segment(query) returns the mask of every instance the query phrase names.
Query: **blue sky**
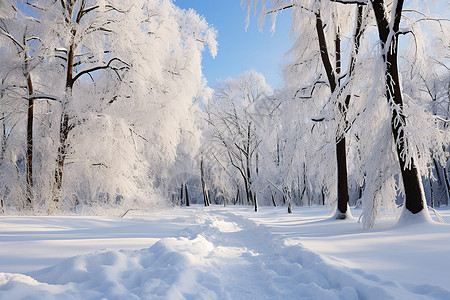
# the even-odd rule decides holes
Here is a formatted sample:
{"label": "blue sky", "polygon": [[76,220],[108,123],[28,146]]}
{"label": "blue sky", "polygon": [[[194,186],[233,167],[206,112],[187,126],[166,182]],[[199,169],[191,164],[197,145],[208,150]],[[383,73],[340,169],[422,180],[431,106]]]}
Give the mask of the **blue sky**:
{"label": "blue sky", "polygon": [[181,8],[193,8],[198,14],[203,15],[209,24],[213,25],[218,32],[219,47],[217,56],[214,60],[208,53],[204,52],[203,71],[210,86],[214,87],[216,80],[225,79],[229,77],[235,77],[247,70],[255,70],[263,74],[271,88],[282,87],[281,69],[284,54],[290,49],[292,42],[289,38],[290,17],[288,13],[281,14],[277,21],[276,31],[273,35],[270,31],[271,20],[267,19],[262,31],[259,30],[257,19],[252,12],[251,23],[246,33],[245,28],[246,12],[240,5],[241,0],[175,0],[174,3]]}

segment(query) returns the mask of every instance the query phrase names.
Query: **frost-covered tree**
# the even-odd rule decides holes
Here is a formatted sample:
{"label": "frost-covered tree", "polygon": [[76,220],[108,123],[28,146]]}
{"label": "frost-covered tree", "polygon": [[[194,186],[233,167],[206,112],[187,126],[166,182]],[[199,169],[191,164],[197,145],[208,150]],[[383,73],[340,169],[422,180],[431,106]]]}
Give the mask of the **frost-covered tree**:
{"label": "frost-covered tree", "polygon": [[[446,135],[436,134],[435,130],[438,130],[436,122],[427,123],[427,115],[432,111],[427,111],[426,107],[414,108],[414,99],[408,99],[403,86],[399,69],[399,48],[400,38],[403,34],[418,33],[417,25],[423,21],[438,21],[435,19],[426,17],[416,9],[413,13],[417,16],[408,16],[403,18],[405,12],[409,10],[404,8],[404,1],[395,1],[391,2],[372,0],[370,2],[376,21],[380,50],[380,54],[384,68],[384,77],[385,95],[389,106],[390,124],[395,146],[395,150],[400,169],[399,179],[404,197],[404,204],[403,217],[411,214],[415,215],[421,213],[427,218],[428,214],[427,205],[423,188],[422,177],[426,172],[424,166],[429,159],[429,146],[424,149],[424,144],[432,145],[431,140],[440,140]],[[424,54],[425,45],[416,40],[416,47],[420,50],[416,53],[420,56]],[[422,135],[415,130],[419,126],[423,130],[424,122],[429,124],[429,130],[425,130],[426,136]],[[441,156],[447,155],[440,149],[436,149],[436,155]],[[408,114],[415,117],[407,118]],[[401,24],[405,25],[402,29]]]}
{"label": "frost-covered tree", "polygon": [[[42,49],[42,42],[39,37],[37,21],[32,17],[34,8],[30,6],[26,14],[18,9],[18,5],[17,1],[7,1],[5,0],[0,3],[1,7],[0,16],[0,38],[6,42],[3,46],[5,63],[3,64],[1,72],[2,84],[2,88],[1,97],[4,104],[8,104],[11,100],[15,103],[11,106],[15,112],[21,114],[23,98],[27,100],[26,115],[26,153],[24,156],[26,185],[26,201],[20,207],[27,210],[31,210],[34,204],[33,173],[33,134],[34,112],[34,102],[37,97],[34,92],[32,76],[32,70],[36,68],[42,58],[41,47]],[[12,128],[15,124],[8,124],[5,116],[13,112],[8,108],[2,111],[4,131],[3,135],[4,139],[12,133],[6,134],[6,127]],[[5,108],[9,105],[4,105]]]}
{"label": "frost-covered tree", "polygon": [[[421,110],[423,114],[417,114],[409,98],[405,103],[402,83],[398,69],[398,52],[401,35],[418,32],[418,25],[427,22],[440,22],[440,28],[426,31],[430,36],[434,36],[436,31],[445,32],[446,28],[436,17],[429,17],[418,9],[410,8],[403,9],[403,1],[355,1],[337,0],[335,1],[272,1],[270,7],[266,8],[266,1],[262,1],[261,12],[262,20],[268,14],[274,15],[288,8],[293,12],[293,33],[302,32],[293,48],[294,54],[302,58],[301,62],[291,66],[305,70],[314,70],[308,79],[304,73],[287,71],[292,75],[286,81],[288,90],[290,82],[313,82],[309,89],[295,89],[296,96],[300,91],[307,91],[307,97],[316,107],[329,108],[313,121],[334,120],[339,144],[339,138],[343,131],[350,140],[351,148],[346,151],[354,157],[350,162],[357,182],[365,186],[363,195],[365,208],[363,217],[364,225],[370,228],[381,206],[393,206],[399,186],[405,199],[405,212],[416,214],[424,210],[427,215],[421,175],[430,161],[430,149],[424,150],[425,140],[429,143],[434,136],[432,128],[439,132],[436,140],[445,141],[446,133],[438,129],[437,122],[429,122],[425,120],[436,120],[424,106]],[[303,30],[314,20],[298,17],[311,13],[316,16],[316,30],[318,40],[333,40],[333,27],[340,33],[339,18],[343,16],[347,19],[346,9],[357,10],[354,29],[365,29],[364,35],[358,38],[357,30],[352,41],[356,49],[351,51],[348,70],[340,76],[338,63],[333,72],[329,48],[319,41],[319,47],[314,58],[309,42],[315,39],[310,34],[312,30]],[[415,34],[417,55],[426,54],[426,45]],[[312,63],[320,54],[327,81],[320,77],[321,71]],[[433,156],[441,158],[449,157],[444,150],[433,146]],[[321,88],[324,83],[330,85],[333,94],[328,98]],[[416,129],[425,123],[430,130],[426,130],[424,134],[418,134]],[[337,105],[332,109],[328,102],[313,103],[324,97]],[[249,11],[258,1],[245,1]],[[349,95],[357,97],[357,101],[347,102]],[[339,51],[335,51],[335,61],[339,63]],[[387,104],[382,104],[382,96],[388,99]],[[331,138],[325,138],[324,149]],[[292,155],[298,152],[295,145],[292,151]],[[335,49],[340,49],[337,37]],[[315,178],[313,185],[321,184]],[[312,129],[316,129],[321,125],[315,124]],[[299,74],[301,79],[293,80]],[[368,73],[371,79],[368,85]],[[380,49],[375,54],[373,49]],[[393,168],[397,163],[400,168]],[[309,159],[302,157],[300,161]],[[415,117],[405,117],[410,114]],[[316,80],[313,76],[315,70]]]}
{"label": "frost-covered tree", "polygon": [[[89,148],[87,144],[75,146],[80,150],[74,152],[74,157],[93,157],[92,161],[86,163],[84,172],[73,169],[81,176],[95,165],[103,175],[106,190],[111,194],[128,200],[128,206],[133,204],[133,199],[144,199],[157,191],[164,192],[167,187],[165,182],[171,178],[171,165],[175,162],[178,145],[182,140],[182,132],[195,132],[193,102],[203,91],[205,84],[201,70],[201,60],[204,47],[208,45],[212,54],[216,53],[215,31],[208,26],[205,20],[192,11],[181,10],[170,1],[153,1],[131,6],[123,19],[117,20],[114,44],[110,52],[125,58],[129,69],[117,82],[117,75],[112,72],[107,72],[117,83],[113,89],[107,76],[103,77],[102,101],[85,112],[87,120],[97,120],[102,123],[101,119],[96,118],[95,112],[102,112],[108,121],[105,130],[116,145],[116,149],[110,147],[111,141],[107,140],[96,148]],[[79,138],[87,128],[101,137],[105,134],[97,130],[98,126],[88,121],[85,126],[79,126]],[[88,108],[93,104],[80,102]],[[91,182],[97,182],[94,177]]]}
{"label": "frost-covered tree", "polygon": [[262,141],[260,123],[262,117],[260,108],[263,103],[272,92],[262,75],[253,71],[249,71],[234,79],[228,79],[219,84],[216,88],[215,93],[211,101],[206,108],[207,112],[207,121],[212,129],[211,143],[216,143],[212,154],[223,167],[227,169],[230,174],[234,174],[242,179],[243,189],[247,204],[253,204],[256,212],[258,207],[256,182],[258,177],[259,169],[264,167],[260,161],[260,146]]}
{"label": "frost-covered tree", "polygon": [[35,160],[40,166],[37,188],[40,192],[41,203],[51,212],[56,209],[73,209],[76,204],[99,204],[132,206],[148,198],[147,204],[158,194],[165,194],[166,182],[170,175],[170,167],[175,161],[178,146],[182,140],[182,132],[193,132],[198,136],[194,118],[194,99],[203,93],[206,84],[201,71],[202,54],[207,44],[213,56],[216,52],[215,31],[205,21],[192,10],[186,11],[175,6],[172,1],[145,1],[129,3],[118,1],[43,1],[28,1],[26,5],[37,9],[32,18],[38,20],[39,38],[45,48],[35,72],[43,95],[52,94],[54,100],[39,108],[41,114],[37,117],[40,152]]}
{"label": "frost-covered tree", "polygon": [[[287,85],[292,91],[284,95],[288,98],[292,98],[291,102],[313,102],[312,97],[324,97],[333,100],[315,104],[334,111],[332,118],[336,124],[334,125],[335,129],[337,174],[337,208],[335,217],[339,219],[346,219],[349,199],[348,182],[346,135],[349,125],[347,118],[347,112],[352,94],[347,87],[351,79],[359,50],[360,39],[363,31],[363,6],[359,4],[354,12],[343,6],[339,6],[328,1],[272,1],[270,7],[266,9],[266,3],[262,0],[260,21],[263,21],[266,15],[274,15],[273,29],[275,24],[276,16],[279,12],[288,9],[292,9],[292,32],[297,36],[297,40],[290,52],[293,57],[293,62],[285,69]],[[345,53],[341,50],[341,36],[348,36],[352,36],[350,46],[352,50]],[[341,74],[343,54],[348,54],[348,67],[345,73]],[[252,6],[256,5],[258,1],[247,1],[248,15]],[[318,122],[324,121],[324,119],[311,116],[312,120]],[[306,178],[302,175],[304,184],[302,195],[306,189]],[[305,163],[302,163],[303,173],[307,173]],[[308,105],[304,105],[302,110],[308,110]],[[328,87],[328,93],[324,94],[324,88]],[[300,135],[300,131],[292,134]]]}

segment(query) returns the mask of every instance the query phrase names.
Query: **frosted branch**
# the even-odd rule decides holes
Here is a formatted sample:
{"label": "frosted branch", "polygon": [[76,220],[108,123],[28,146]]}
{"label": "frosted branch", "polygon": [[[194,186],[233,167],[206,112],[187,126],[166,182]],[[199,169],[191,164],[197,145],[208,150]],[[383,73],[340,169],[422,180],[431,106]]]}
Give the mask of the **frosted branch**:
{"label": "frosted branch", "polygon": [[110,66],[113,61],[119,61],[122,63],[128,68],[131,66],[129,65],[120,59],[118,58],[114,58],[110,60],[106,65],[94,67],[89,69],[84,70],[80,72],[73,78],[73,82],[74,82],[80,77],[83,75],[99,70],[111,68],[114,69],[116,69]]}
{"label": "frosted branch", "polygon": [[22,50],[24,50],[24,45],[23,45],[15,39],[12,35],[7,32],[2,28],[0,28],[0,33],[7,37],[17,46]]}

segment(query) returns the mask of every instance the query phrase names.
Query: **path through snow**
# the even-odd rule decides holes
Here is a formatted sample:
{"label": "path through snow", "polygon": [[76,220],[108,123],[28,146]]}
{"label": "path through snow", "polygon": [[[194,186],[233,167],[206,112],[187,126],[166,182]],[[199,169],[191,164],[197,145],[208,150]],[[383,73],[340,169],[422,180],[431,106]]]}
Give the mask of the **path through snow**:
{"label": "path through snow", "polygon": [[149,248],[138,250],[104,250],[70,258],[52,267],[22,275],[20,274],[0,273],[0,299],[121,299],[338,299],[450,299],[450,292],[438,287],[407,289],[393,281],[385,281],[375,276],[367,274],[360,270],[353,270],[328,264],[316,254],[299,245],[286,245],[280,237],[271,233],[266,227],[248,219],[225,210],[221,211],[195,210],[195,224],[180,231],[177,237],[162,238]]}

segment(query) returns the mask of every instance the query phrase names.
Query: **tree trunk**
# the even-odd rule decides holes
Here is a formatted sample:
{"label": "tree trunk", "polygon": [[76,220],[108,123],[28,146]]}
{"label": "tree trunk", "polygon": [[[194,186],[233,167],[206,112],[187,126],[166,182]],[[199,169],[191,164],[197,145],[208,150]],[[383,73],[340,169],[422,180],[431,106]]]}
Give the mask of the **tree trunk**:
{"label": "tree trunk", "polygon": [[185,185],[181,184],[180,193],[180,205],[184,204],[183,203],[183,190],[184,186]]}
{"label": "tree trunk", "polygon": [[423,191],[420,174],[412,157],[409,163],[405,159],[403,152],[408,151],[408,140],[405,136],[403,128],[406,124],[406,118],[403,111],[403,102],[398,70],[397,60],[398,46],[398,33],[403,4],[403,0],[396,1],[397,6],[393,8],[395,14],[392,28],[393,32],[390,31],[390,26],[386,14],[383,0],[371,0],[376,19],[380,39],[383,52],[383,59],[385,63],[386,96],[388,102],[392,109],[391,126],[394,140],[396,145],[397,155],[401,171],[405,195],[405,208],[412,213],[416,214],[422,211],[425,207],[426,200]]}
{"label": "tree trunk", "polygon": [[[444,166],[443,170],[444,176],[447,195],[446,205],[448,206],[449,205],[450,197],[450,183],[448,175],[446,166]],[[448,164],[447,162],[446,165]]]}
{"label": "tree trunk", "polygon": [[30,97],[33,93],[33,88],[31,76],[28,72],[27,77],[28,100],[27,121],[27,145],[26,150],[27,154],[26,167],[27,196],[27,205],[30,209],[32,207],[33,199],[33,138],[33,129],[34,107],[34,98]]}
{"label": "tree trunk", "polygon": [[0,163],[2,163],[4,159],[6,151],[6,147],[7,137],[6,131],[5,116],[3,112],[2,117],[2,135],[1,148],[0,159]]}
{"label": "tree trunk", "polygon": [[[337,207],[339,214],[336,215],[338,219],[346,219],[347,207],[349,198],[348,193],[348,177],[346,165],[346,147],[345,136],[341,137],[337,137],[336,148],[337,172],[337,188],[338,192]],[[322,62],[329,82],[331,93],[335,91],[337,86],[336,77],[328,54],[328,50],[326,42],[325,34],[323,30],[323,25],[320,14],[320,12],[316,14],[316,26]],[[338,32],[335,40],[336,50],[336,70],[339,75],[341,66],[340,57],[340,41],[339,34]],[[341,108],[344,112],[345,112],[345,108]]]}
{"label": "tree trunk", "polygon": [[67,56],[67,61],[65,95],[62,105],[62,110],[60,124],[60,133],[57,157],[57,165],[55,171],[55,178],[52,196],[52,202],[47,210],[50,215],[55,210],[59,208],[63,178],[63,174],[67,152],[69,146],[67,142],[70,129],[69,126],[69,116],[67,112],[67,107],[72,98],[72,91],[74,82],[73,77],[73,70],[75,46],[74,39],[76,32],[73,28],[72,33],[72,39]]}
{"label": "tree trunk", "polygon": [[256,205],[254,202],[252,187],[251,182],[252,184],[251,177],[251,158],[250,153],[251,133],[251,123],[252,125],[251,121],[248,125],[247,137],[246,150],[246,174],[248,186],[248,191],[247,197],[250,201],[251,203]]}
{"label": "tree trunk", "polygon": [[185,187],[185,194],[186,202],[186,206],[190,206],[189,198],[188,189],[188,185],[186,182]]}
{"label": "tree trunk", "polygon": [[325,193],[323,185],[321,190],[322,200],[322,205],[325,206]]}
{"label": "tree trunk", "polygon": [[337,179],[338,191],[338,199],[337,208],[345,220],[345,215],[347,212],[347,204],[349,200],[348,190],[347,171],[346,164],[347,166],[346,159],[346,140],[344,136],[336,143],[337,165],[338,175]]}
{"label": "tree trunk", "polygon": [[202,156],[200,163],[201,177],[201,181],[203,194],[204,206],[208,206],[208,201],[207,197],[206,188],[204,177],[204,163],[203,158]]}
{"label": "tree trunk", "polygon": [[432,181],[433,181],[430,175],[429,179],[430,187],[430,207],[434,208],[435,206],[435,197],[433,187]]}
{"label": "tree trunk", "polygon": [[[3,112],[2,115],[2,123],[1,130],[2,136],[0,154],[0,167],[3,163],[4,157],[5,157],[6,147],[6,138],[7,140],[6,130],[5,117]],[[6,212],[5,211],[4,203],[4,199],[3,198],[4,194],[2,193],[0,196],[0,206],[2,210],[2,213]],[[3,96],[4,95],[0,95],[2,98]]]}

